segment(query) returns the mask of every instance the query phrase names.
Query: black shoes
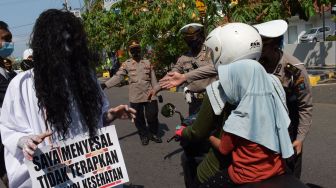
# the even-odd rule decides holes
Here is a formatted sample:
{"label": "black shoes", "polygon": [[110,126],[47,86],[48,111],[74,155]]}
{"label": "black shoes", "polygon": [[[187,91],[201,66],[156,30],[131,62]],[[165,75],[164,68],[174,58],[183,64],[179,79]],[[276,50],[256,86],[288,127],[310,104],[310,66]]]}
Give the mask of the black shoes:
{"label": "black shoes", "polygon": [[150,140],[156,143],[162,143],[162,139],[159,137],[155,135],[151,135],[149,136],[140,136],[141,141],[142,145],[147,145],[149,144],[149,140]]}
{"label": "black shoes", "polygon": [[146,136],[142,136],[140,137],[142,145],[148,145],[149,143],[149,138]]}
{"label": "black shoes", "polygon": [[151,135],[150,138],[150,140],[154,141],[156,143],[162,143],[162,139],[159,137],[155,135]]}

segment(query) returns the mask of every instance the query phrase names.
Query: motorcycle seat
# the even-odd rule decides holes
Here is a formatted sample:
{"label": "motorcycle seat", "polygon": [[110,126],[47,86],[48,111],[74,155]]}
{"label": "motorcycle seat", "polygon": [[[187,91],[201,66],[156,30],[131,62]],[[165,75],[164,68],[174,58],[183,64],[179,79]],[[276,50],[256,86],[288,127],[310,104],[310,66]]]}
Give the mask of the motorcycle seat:
{"label": "motorcycle seat", "polygon": [[255,183],[250,183],[238,186],[238,188],[310,188],[307,186],[302,182],[298,179],[294,177],[295,176],[289,174],[285,174],[285,175],[276,176],[264,181]]}

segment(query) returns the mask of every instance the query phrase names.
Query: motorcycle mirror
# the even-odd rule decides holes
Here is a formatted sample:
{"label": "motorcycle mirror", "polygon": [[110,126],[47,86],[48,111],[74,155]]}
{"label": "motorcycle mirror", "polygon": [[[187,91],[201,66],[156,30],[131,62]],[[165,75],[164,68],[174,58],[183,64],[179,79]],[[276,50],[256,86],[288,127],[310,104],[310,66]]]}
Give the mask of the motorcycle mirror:
{"label": "motorcycle mirror", "polygon": [[175,106],[173,104],[169,103],[168,103],[164,105],[163,105],[161,109],[161,113],[163,116],[169,118],[167,117],[172,117],[175,113]]}

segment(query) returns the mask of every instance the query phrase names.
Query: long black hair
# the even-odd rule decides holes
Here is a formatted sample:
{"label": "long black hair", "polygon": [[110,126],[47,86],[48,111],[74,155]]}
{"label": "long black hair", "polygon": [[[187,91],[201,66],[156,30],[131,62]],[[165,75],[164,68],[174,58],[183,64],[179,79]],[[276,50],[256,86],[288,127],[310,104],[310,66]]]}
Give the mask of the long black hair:
{"label": "long black hair", "polygon": [[31,45],[33,50],[34,64],[34,81],[39,110],[46,110],[46,121],[59,133],[65,136],[72,122],[71,113],[73,104],[78,106],[81,122],[84,126],[88,128],[90,135],[96,134],[96,128],[101,116],[102,110],[102,95],[96,80],[93,69],[93,63],[87,44],[87,37],[80,19],[69,12],[53,9],[49,9],[42,13],[37,20],[33,30]]}

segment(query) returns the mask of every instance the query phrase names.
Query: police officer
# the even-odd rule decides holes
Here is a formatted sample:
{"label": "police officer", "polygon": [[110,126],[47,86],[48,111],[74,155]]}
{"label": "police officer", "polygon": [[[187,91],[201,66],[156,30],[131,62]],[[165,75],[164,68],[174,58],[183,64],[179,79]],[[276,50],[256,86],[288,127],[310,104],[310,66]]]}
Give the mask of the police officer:
{"label": "police officer", "polygon": [[[12,35],[8,27],[7,23],[0,21],[0,108],[2,106],[5,94],[10,81],[16,74],[14,71],[11,71],[12,66],[12,62],[7,58],[11,55],[14,49],[14,46],[12,42]],[[5,182],[3,183],[7,184],[7,178],[5,165],[4,160],[4,150],[0,137],[0,178]]]}
{"label": "police officer", "polygon": [[[102,85],[103,89],[105,87],[110,88],[119,84],[124,78],[127,74],[129,78],[129,96],[130,106],[136,110],[136,115],[135,124],[139,134],[141,141],[142,145],[148,145],[150,139],[151,140],[157,143],[161,143],[162,142],[161,138],[157,136],[159,123],[158,118],[158,104],[156,98],[153,93],[155,87],[159,87],[153,68],[148,60],[141,59],[141,49],[140,45],[138,41],[131,41],[129,47],[129,51],[132,57],[132,58],[125,61],[121,66],[116,74]],[[146,125],[145,116],[148,124],[148,129]]]}
{"label": "police officer", "polygon": [[32,68],[33,68],[33,59],[32,54],[33,56],[33,50],[29,48],[30,49],[26,49],[23,53],[23,59],[20,65],[20,68],[24,71],[28,70]]}
{"label": "police officer", "polygon": [[272,73],[279,78],[285,90],[288,110],[291,121],[289,128],[289,132],[294,148],[295,154],[291,159],[286,161],[289,170],[298,178],[300,178],[302,165],[302,152],[303,142],[310,129],[312,122],[312,108],[313,110],[311,88],[307,71],[305,68],[303,63],[293,56],[282,51],[283,35],[286,31],[288,26],[284,20],[277,20],[255,25],[254,27],[258,29],[263,41],[263,51],[259,62],[263,65],[267,72]]}
{"label": "police officer", "polygon": [[[167,78],[168,77],[173,74],[178,73],[187,73],[194,70],[208,65],[213,67],[212,63],[208,61],[209,57],[207,56],[205,48],[203,45],[205,38],[204,28],[203,25],[196,23],[192,23],[184,26],[180,29],[181,34],[182,34],[185,41],[189,48],[189,51],[184,54],[178,59],[176,64],[173,67],[170,73],[167,74]],[[182,154],[181,159],[184,174],[185,186],[188,187],[192,187],[193,180],[196,175],[197,171],[197,167],[200,161],[208,151],[210,144],[207,142],[201,142],[196,145],[200,148],[196,151],[186,151]],[[196,114],[200,109],[203,99],[204,93],[206,86],[216,79],[216,74],[214,77],[208,78],[203,79],[191,82],[185,84],[184,91],[186,99],[189,105],[189,115]],[[181,145],[187,144],[182,140]]]}
{"label": "police officer", "polygon": [[[207,66],[205,65],[214,66],[207,60],[209,59],[206,55],[206,51],[203,45],[205,38],[204,28],[203,25],[196,23],[192,23],[184,26],[180,29],[181,34],[182,34],[185,41],[189,48],[189,51],[181,56],[170,72],[165,76],[166,78],[175,73],[175,72],[183,74],[183,73],[187,73],[200,67]],[[205,87],[213,81],[215,80],[215,76],[210,78],[208,78],[191,82],[186,84],[184,91],[186,95],[187,102],[189,103],[189,114],[195,114],[199,109],[202,102],[203,96],[203,91],[205,91]]]}

